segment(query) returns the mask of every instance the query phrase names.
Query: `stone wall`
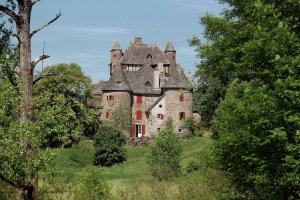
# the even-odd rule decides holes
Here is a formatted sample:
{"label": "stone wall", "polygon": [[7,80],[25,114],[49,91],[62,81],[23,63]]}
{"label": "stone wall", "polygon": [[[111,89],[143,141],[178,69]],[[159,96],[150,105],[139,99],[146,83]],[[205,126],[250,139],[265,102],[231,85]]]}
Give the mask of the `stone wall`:
{"label": "stone wall", "polygon": [[[181,120],[179,119],[179,115],[180,111],[185,113],[185,118],[188,117],[192,117],[192,93],[188,91],[177,89],[179,90],[169,90],[165,91],[166,105],[166,116],[167,118],[171,118],[173,121],[174,131],[178,133],[185,133],[188,131],[182,128],[183,124],[183,119]],[[184,98],[182,103],[180,100],[180,95],[183,95]],[[181,128],[181,132],[179,131]]]}
{"label": "stone wall", "polygon": [[[166,114],[166,101],[164,96],[151,110],[149,113],[148,123],[149,131],[149,136],[153,137],[153,135],[154,137],[159,129],[163,129],[165,127],[165,123],[167,119]],[[158,118],[158,114],[162,114],[164,119]]]}

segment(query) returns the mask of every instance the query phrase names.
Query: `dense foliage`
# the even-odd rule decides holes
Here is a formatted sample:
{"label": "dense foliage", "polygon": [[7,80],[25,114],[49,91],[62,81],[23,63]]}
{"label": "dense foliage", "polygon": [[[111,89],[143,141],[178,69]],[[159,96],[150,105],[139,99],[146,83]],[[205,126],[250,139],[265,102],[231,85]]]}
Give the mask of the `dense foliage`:
{"label": "dense foliage", "polygon": [[286,1],[270,0],[243,1],[237,0],[223,0],[219,2],[227,3],[227,8],[221,17],[207,15],[200,20],[205,28],[205,36],[208,43],[202,43],[196,38],[191,39],[191,44],[196,46],[202,61],[198,67],[197,74],[200,78],[197,102],[204,118],[209,123],[217,108],[215,121],[213,123],[214,134],[218,139],[216,143],[216,151],[222,168],[231,174],[232,181],[238,192],[230,196],[237,199],[299,199],[300,167],[299,159],[300,155],[299,133],[300,129],[300,67],[300,37],[299,30],[300,26],[299,17],[300,5],[299,1],[291,0]]}
{"label": "dense foliage", "polygon": [[169,180],[177,176],[180,172],[180,160],[182,152],[182,147],[178,138],[176,134],[169,128],[160,131],[152,144],[151,143],[150,151],[147,162],[148,162],[152,175],[159,180]]}
{"label": "dense foliage", "polygon": [[[98,112],[97,108],[87,104],[87,98],[91,98],[91,80],[81,70],[80,66],[73,64],[59,64],[45,68],[43,72],[39,73],[36,78],[49,74],[53,74],[53,76],[47,77],[36,83],[34,93],[35,117],[37,122],[42,127],[45,138],[44,145],[49,146],[60,146],[63,144],[67,144],[78,140],[80,136],[84,134],[89,135],[89,127],[94,126],[98,120]],[[48,115],[43,114],[47,111]]]}
{"label": "dense foliage", "polygon": [[126,142],[126,138],[124,134],[118,129],[117,129],[112,126],[107,124],[103,124],[99,129],[98,133],[95,135],[94,140],[95,154],[93,162],[95,164],[93,165],[110,166],[120,163],[125,162],[127,157],[125,151],[122,147]]}

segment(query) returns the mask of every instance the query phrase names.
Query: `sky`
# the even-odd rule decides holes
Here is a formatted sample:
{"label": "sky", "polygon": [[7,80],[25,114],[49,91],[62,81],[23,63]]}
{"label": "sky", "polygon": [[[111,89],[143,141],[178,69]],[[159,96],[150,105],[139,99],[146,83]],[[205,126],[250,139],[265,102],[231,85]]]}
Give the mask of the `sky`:
{"label": "sky", "polygon": [[[32,41],[32,59],[43,54],[43,47],[45,41],[45,54],[52,56],[43,62],[44,67],[50,65],[61,63],[76,63],[80,65],[86,75],[90,76],[95,84],[100,80],[105,80],[109,79],[109,73],[110,51],[116,41],[120,43],[122,49],[125,50],[135,37],[142,37],[144,43],[151,44],[155,44],[162,50],[164,50],[168,41],[173,42],[177,55],[177,62],[182,66],[186,73],[190,72],[194,73],[196,64],[201,60],[197,58],[193,47],[190,47],[187,40],[194,35],[202,38],[203,28],[199,23],[199,18],[207,13],[218,15],[222,10],[222,6],[214,0],[122,0],[42,0],[34,6],[32,13],[31,29],[34,30],[54,18],[57,13],[61,10],[62,15],[57,21],[33,36]],[[38,64],[37,70],[42,70],[42,63]]]}

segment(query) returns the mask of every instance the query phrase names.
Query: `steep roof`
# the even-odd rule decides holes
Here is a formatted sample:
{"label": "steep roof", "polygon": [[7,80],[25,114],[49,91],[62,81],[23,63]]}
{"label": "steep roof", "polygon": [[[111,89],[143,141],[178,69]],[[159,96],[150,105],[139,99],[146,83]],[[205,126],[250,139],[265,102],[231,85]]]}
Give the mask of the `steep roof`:
{"label": "steep roof", "polygon": [[131,43],[128,48],[124,51],[124,54],[121,61],[122,64],[135,64],[139,65],[148,64],[152,64],[163,63],[168,64],[169,62],[166,57],[165,55],[156,45],[139,43],[138,44],[134,43]]}
{"label": "steep roof", "polygon": [[105,84],[102,90],[105,91],[109,90],[122,91],[131,91],[130,85],[129,84],[127,80],[123,70],[121,66],[120,65],[116,67],[112,74],[110,78]]}
{"label": "steep roof", "polygon": [[164,93],[163,95],[158,98],[152,105],[147,108],[145,112],[147,113],[151,111],[163,98],[165,95]]}
{"label": "steep roof", "polygon": [[175,68],[175,69],[171,74],[170,76],[164,85],[161,86],[161,88],[184,88],[189,81],[185,75],[183,71],[179,65]]}
{"label": "steep roof", "polygon": [[164,52],[176,52],[176,51],[172,43],[173,42],[168,42],[166,48]]}
{"label": "steep roof", "polygon": [[114,46],[112,47],[111,51],[115,51],[120,50],[118,51],[122,50],[120,45],[119,42],[115,42]]}
{"label": "steep roof", "polygon": [[98,83],[93,85],[92,92],[93,94],[100,95],[103,93],[102,90],[104,85],[106,81],[101,81],[101,79]]}
{"label": "steep roof", "polygon": [[133,93],[142,94],[160,94],[160,90],[154,90],[154,69],[148,64],[139,69],[138,71],[126,71],[126,76]]}

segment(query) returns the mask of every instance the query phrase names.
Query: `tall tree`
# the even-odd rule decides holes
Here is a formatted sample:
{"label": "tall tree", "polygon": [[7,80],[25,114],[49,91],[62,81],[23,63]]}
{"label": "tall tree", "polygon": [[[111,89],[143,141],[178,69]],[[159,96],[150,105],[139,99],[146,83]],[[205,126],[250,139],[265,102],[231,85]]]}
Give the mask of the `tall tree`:
{"label": "tall tree", "polygon": [[[219,138],[216,142],[216,151],[222,168],[231,174],[232,181],[238,192],[236,199],[299,199],[300,170],[299,166],[300,150],[299,136],[300,126],[299,102],[300,96],[300,35],[299,31],[300,23],[299,19],[300,3],[296,0],[281,1],[275,0],[256,0],[252,1],[238,0],[222,0],[221,3],[226,3],[227,7],[222,16],[218,17],[209,15],[204,16],[201,21],[205,28],[205,36],[209,42],[201,43],[196,37],[190,42],[198,48],[199,54],[203,59],[197,71],[203,84],[210,93],[208,100],[212,100],[216,104],[217,112],[213,126],[214,134]],[[216,101],[214,94],[219,94]],[[200,102],[205,106],[205,101]]]}
{"label": "tall tree", "polygon": [[[50,56],[43,55],[32,61],[31,58],[31,38],[38,32],[59,18],[61,16],[61,12],[54,18],[43,26],[31,32],[30,27],[32,7],[41,0],[7,0],[6,4],[2,3],[0,5],[0,12],[5,14],[16,24],[16,33],[14,34],[17,38],[18,42],[19,58],[19,87],[21,94],[19,110],[19,119],[21,123],[19,129],[15,128],[16,130],[20,130],[20,143],[22,144],[20,149],[16,148],[16,150],[26,153],[23,155],[30,155],[37,154],[34,138],[25,134],[31,132],[36,132],[29,129],[33,116],[32,108],[33,88],[33,74],[36,64]],[[6,182],[22,190],[21,194],[21,198],[26,199],[32,199],[36,197],[32,194],[37,186],[37,178],[36,173],[31,173],[29,174],[23,171],[26,174],[19,174],[24,178],[18,179],[14,179],[8,174],[1,174],[0,178]],[[32,169],[38,170],[40,168],[32,166]],[[18,11],[15,13],[15,5]],[[33,164],[29,162],[28,165]]]}

